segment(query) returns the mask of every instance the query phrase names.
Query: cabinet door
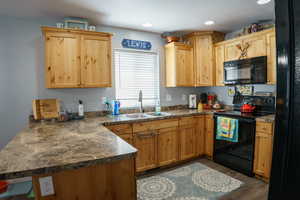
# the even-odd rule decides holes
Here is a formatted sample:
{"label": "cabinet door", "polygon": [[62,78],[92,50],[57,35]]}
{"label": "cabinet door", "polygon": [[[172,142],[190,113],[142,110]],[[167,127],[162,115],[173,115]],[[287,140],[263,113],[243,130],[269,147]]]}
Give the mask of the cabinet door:
{"label": "cabinet door", "polygon": [[268,63],[267,74],[268,72],[267,78],[268,84],[276,84],[276,35],[274,30],[272,33],[267,34],[267,49]]}
{"label": "cabinet door", "polygon": [[269,179],[272,159],[272,158],[273,136],[271,134],[260,132],[256,132],[255,149],[254,168],[254,173],[263,177]]}
{"label": "cabinet door", "polygon": [[213,157],[214,139],[214,122],[213,115],[206,115],[205,118],[205,153],[208,157],[212,158]]}
{"label": "cabinet door", "polygon": [[158,139],[158,165],[161,166],[169,164],[177,161],[178,159],[179,152],[178,150],[179,146],[178,141],[178,128],[176,127],[172,127],[174,128],[168,128],[159,130]]}
{"label": "cabinet door", "polygon": [[243,39],[243,43],[242,47],[245,48],[248,46],[247,53],[245,58],[250,58],[262,56],[267,56],[267,52],[266,49],[267,45],[266,43],[266,39],[265,35],[261,35],[263,36],[250,37],[244,40]]}
{"label": "cabinet door", "polygon": [[126,141],[128,144],[133,145],[133,138],[132,134],[123,134],[125,135],[120,135],[119,137]]}
{"label": "cabinet door", "polygon": [[204,155],[205,151],[205,117],[204,115],[196,118],[197,119],[196,138],[196,155],[199,156]]}
{"label": "cabinet door", "polygon": [[196,130],[194,125],[190,125],[186,126],[180,127],[179,131],[180,149],[180,160],[184,160],[195,157],[196,155]]}
{"label": "cabinet door", "polygon": [[179,46],[177,47],[176,48],[176,78],[177,86],[182,86],[186,87],[190,86],[194,86],[194,77],[193,58],[193,49],[189,47],[185,46]]}
{"label": "cabinet door", "polygon": [[157,166],[157,137],[155,132],[139,132],[134,134],[134,145],[138,150],[137,156],[136,159],[136,168],[138,172],[143,171],[154,168]]}
{"label": "cabinet door", "polygon": [[82,36],[82,44],[81,42],[82,48],[82,71],[82,81],[83,87],[111,87],[111,43],[110,38],[106,37],[94,36]]}
{"label": "cabinet door", "polygon": [[80,79],[80,36],[75,34],[61,33],[47,33],[45,37],[46,41],[46,51],[45,55],[46,63],[46,88],[73,88],[80,87],[81,80]]}
{"label": "cabinet door", "polygon": [[224,68],[225,54],[225,50],[224,45],[220,45],[215,47],[215,57],[216,75],[216,86],[224,86]]}
{"label": "cabinet door", "polygon": [[196,54],[195,52],[196,59],[195,66],[196,78],[196,82],[197,86],[213,86],[214,84],[214,75],[215,71],[214,68],[213,51],[213,47],[212,40],[211,36],[199,36],[196,38],[195,49]]}
{"label": "cabinet door", "polygon": [[225,44],[224,48],[225,50],[225,61],[239,60],[238,59],[240,58],[241,54],[241,50],[236,46],[241,45],[242,45],[242,43],[239,39],[238,41],[235,41]]}

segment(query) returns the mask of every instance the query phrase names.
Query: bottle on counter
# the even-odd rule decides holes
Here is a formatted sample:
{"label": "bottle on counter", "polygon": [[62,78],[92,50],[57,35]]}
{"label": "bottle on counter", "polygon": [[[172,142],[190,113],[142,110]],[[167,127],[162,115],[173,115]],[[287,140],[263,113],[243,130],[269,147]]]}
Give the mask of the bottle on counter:
{"label": "bottle on counter", "polygon": [[160,102],[158,99],[156,102],[155,109],[155,113],[156,115],[160,115],[161,113],[161,109]]}
{"label": "bottle on counter", "polygon": [[79,117],[83,117],[84,115],[84,108],[82,100],[79,100],[78,111],[78,115]]}
{"label": "bottle on counter", "polygon": [[198,104],[198,112],[203,112],[203,103],[200,101]]}

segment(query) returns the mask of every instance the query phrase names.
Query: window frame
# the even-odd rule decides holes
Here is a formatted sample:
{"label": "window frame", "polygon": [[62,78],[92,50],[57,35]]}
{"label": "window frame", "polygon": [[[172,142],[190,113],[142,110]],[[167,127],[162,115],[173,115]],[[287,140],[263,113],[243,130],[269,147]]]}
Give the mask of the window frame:
{"label": "window frame", "polygon": [[[150,100],[154,100],[154,103],[152,104],[145,104],[145,101],[143,101],[143,106],[146,107],[153,107],[155,106],[155,102],[157,100],[161,101],[160,100],[160,91],[161,87],[160,82],[160,56],[158,52],[154,51],[149,51],[130,49],[118,48],[114,48],[116,49],[113,49],[113,60],[112,58],[114,69],[114,85],[115,85],[114,89],[115,95],[115,99],[120,101],[125,100],[136,100],[137,103],[138,101],[138,92],[137,94],[137,98],[135,99],[130,98],[126,99],[118,99],[117,96],[117,89],[119,88],[118,84],[117,75],[116,57],[116,52],[120,52],[137,53],[141,53],[152,54],[156,56],[156,73],[153,75],[156,75],[157,83],[157,98],[155,99],[150,98],[152,99]],[[137,106],[139,105],[133,106],[122,106],[122,104],[121,103],[121,108],[130,109],[139,107]],[[146,100],[148,98],[143,98],[143,100]]]}

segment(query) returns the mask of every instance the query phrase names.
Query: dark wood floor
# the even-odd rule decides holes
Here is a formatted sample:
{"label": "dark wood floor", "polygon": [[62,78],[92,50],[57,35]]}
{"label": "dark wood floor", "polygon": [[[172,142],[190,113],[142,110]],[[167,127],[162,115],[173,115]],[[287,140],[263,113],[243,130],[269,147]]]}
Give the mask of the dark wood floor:
{"label": "dark wood floor", "polygon": [[[245,184],[240,188],[226,195],[221,197],[219,200],[266,200],[268,196],[268,184],[258,179],[253,177],[249,177],[240,173],[225,167],[205,158],[201,158],[203,159],[195,160],[179,165],[182,166],[189,164],[193,162],[199,162],[209,167],[241,181]],[[178,167],[178,164],[177,166],[169,168],[153,170],[144,174],[139,176],[140,177],[146,177],[154,175],[160,173],[164,171],[167,171]]]}
{"label": "dark wood floor", "polygon": [[[181,165],[179,166],[183,166],[192,162],[199,162],[211,168],[221,172],[239,180],[245,183],[244,184],[241,188],[240,188],[220,198],[220,200],[265,200],[267,199],[268,191],[268,184],[262,181],[255,178],[252,178],[237,172],[218,164],[213,162],[213,161],[203,158],[195,161],[195,160]],[[178,166],[170,168],[160,169],[153,170],[142,175],[140,177],[150,176],[154,175],[163,171],[165,171],[178,167]],[[19,197],[7,199],[8,200],[28,200],[25,196],[20,197],[19,195]]]}

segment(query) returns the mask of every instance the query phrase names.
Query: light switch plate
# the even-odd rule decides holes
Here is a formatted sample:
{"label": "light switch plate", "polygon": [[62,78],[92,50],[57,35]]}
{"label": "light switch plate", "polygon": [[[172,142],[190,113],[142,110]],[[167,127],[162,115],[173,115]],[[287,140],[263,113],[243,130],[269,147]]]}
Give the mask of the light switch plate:
{"label": "light switch plate", "polygon": [[169,94],[167,94],[166,97],[166,101],[172,101],[172,96]]}
{"label": "light switch plate", "polygon": [[188,95],[184,94],[182,96],[182,101],[186,101],[187,100],[187,96]]}
{"label": "light switch plate", "polygon": [[47,177],[39,178],[40,188],[41,192],[41,196],[48,196],[53,195],[55,194],[54,190],[53,181],[51,176],[49,176]]}

